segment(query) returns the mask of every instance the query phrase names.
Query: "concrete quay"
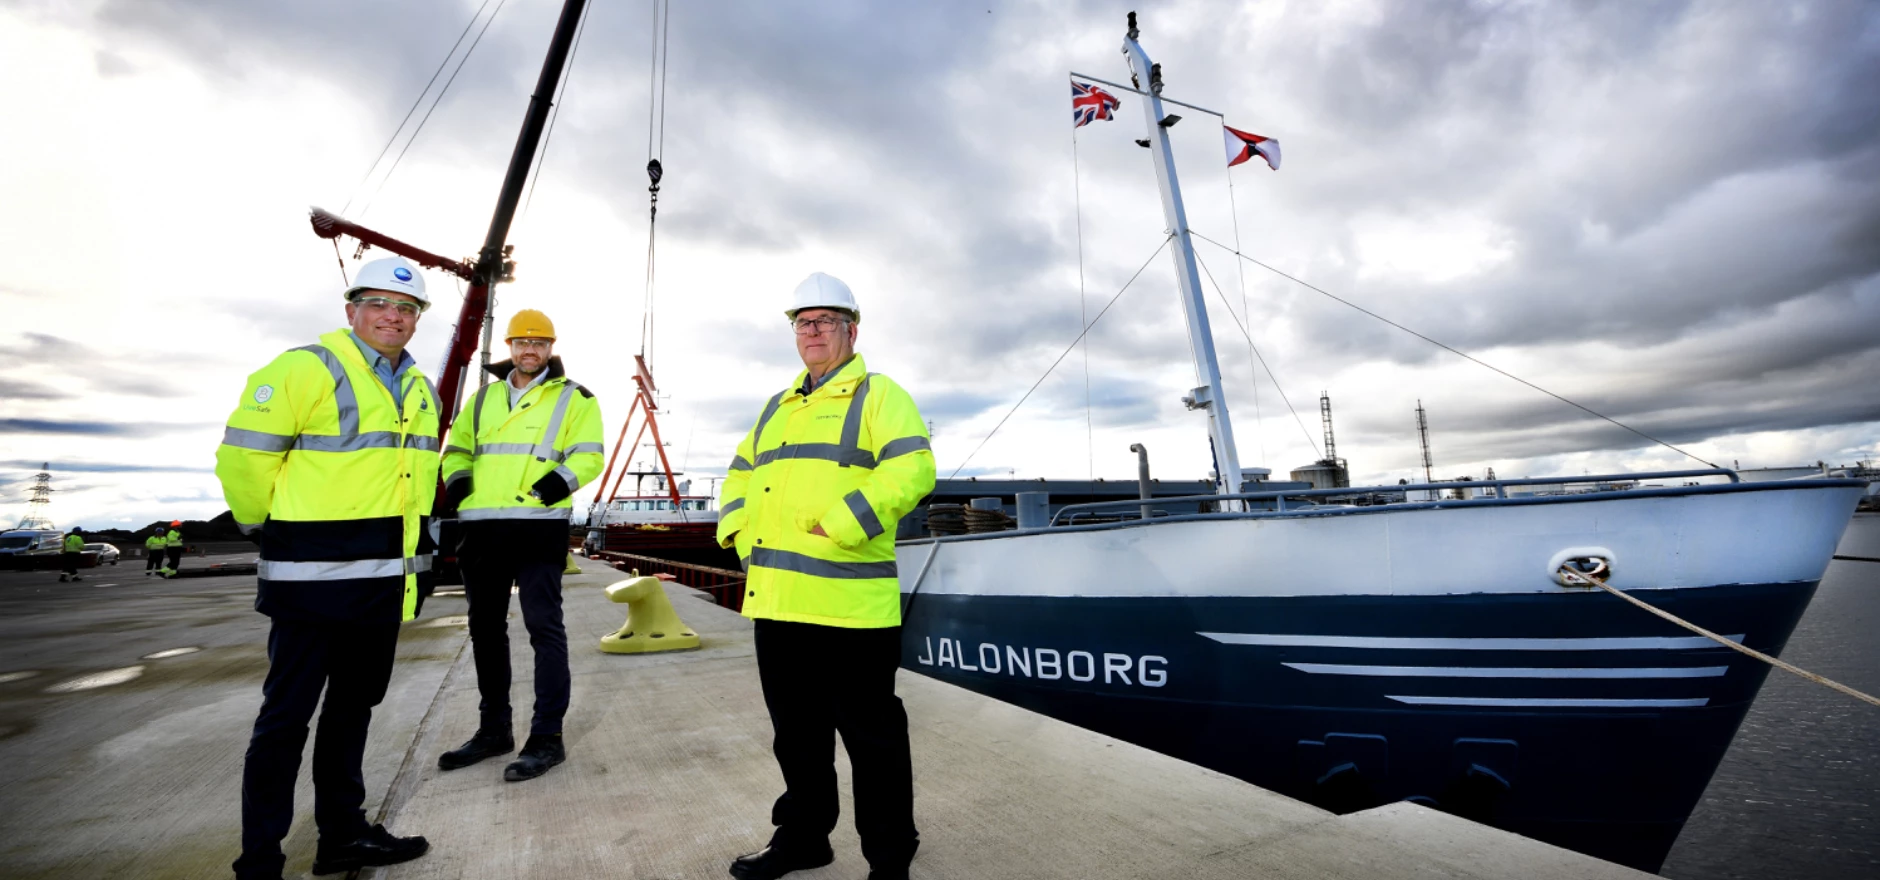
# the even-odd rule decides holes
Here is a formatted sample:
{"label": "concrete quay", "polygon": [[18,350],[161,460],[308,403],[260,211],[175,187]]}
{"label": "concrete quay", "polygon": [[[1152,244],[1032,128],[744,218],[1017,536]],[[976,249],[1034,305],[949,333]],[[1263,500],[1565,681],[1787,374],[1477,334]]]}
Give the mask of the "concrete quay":
{"label": "concrete quay", "polygon": [[[565,733],[570,760],[537,781],[504,783],[499,759],[449,773],[436,769],[436,756],[472,735],[478,700],[459,594],[435,596],[402,635],[391,692],[374,719],[367,757],[368,811],[397,833],[428,836],[432,851],[415,862],[360,873],[366,878],[723,878],[730,858],[764,844],[770,803],[782,789],[755,671],[749,622],[685,588],[667,585],[674,605],[704,640],[701,650],[638,657],[602,654],[597,640],[622,625],[626,607],[609,603],[600,589],[620,575],[584,559],[584,573],[565,582],[575,691]],[[252,575],[161,581],[119,565],[122,575],[60,585],[54,573],[0,573],[0,876],[190,878],[226,876],[239,844],[239,771],[265,668],[265,619],[251,611]],[[904,671],[898,687],[910,714],[921,849],[911,871],[915,878],[1623,878],[1645,874],[1409,804],[1338,816],[1251,785]],[[850,819],[847,763],[837,749],[845,815],[833,837],[838,860],[827,868],[790,875],[808,880],[861,880],[867,873]],[[289,877],[306,876],[316,847],[305,766],[296,825],[286,843]],[[518,611],[511,608],[518,722],[527,718],[532,662]]]}

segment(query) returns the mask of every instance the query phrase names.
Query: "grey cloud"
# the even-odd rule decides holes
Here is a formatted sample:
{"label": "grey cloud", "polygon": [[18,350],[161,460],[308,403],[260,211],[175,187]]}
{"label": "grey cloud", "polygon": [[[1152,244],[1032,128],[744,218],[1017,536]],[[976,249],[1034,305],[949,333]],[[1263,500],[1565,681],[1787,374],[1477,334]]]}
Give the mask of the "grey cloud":
{"label": "grey cloud", "polygon": [[[1872,4],[1517,3],[1385,3],[1363,16],[1307,3],[1274,9],[1183,4],[1144,15],[1145,42],[1167,69],[1171,94],[1228,111],[1230,122],[1277,136],[1288,146],[1284,172],[1236,170],[1243,244],[1249,252],[1382,315],[1493,362],[1584,345],[1621,353],[1549,388],[1680,443],[1749,429],[1824,426],[1869,418],[1874,399],[1847,363],[1871,363],[1880,248],[1880,60]],[[661,240],[739,251],[834,251],[873,264],[888,291],[865,344],[893,347],[897,374],[936,419],[963,420],[1008,406],[1077,335],[1077,249],[1062,95],[1064,66],[1121,79],[1115,48],[1123,7],[1015,3],[978,17],[944,5],[887,11],[868,5],[713,2],[674,9]],[[437,1],[391,8],[359,2],[284,10],[227,0],[108,4],[110,25],[179,47],[215,46],[200,63],[239,77],[238,58],[298,66],[353,87],[392,126],[471,7]],[[593,14],[544,176],[574,179],[643,229],[647,16],[601,6]],[[1453,356],[1249,265],[1254,335],[1299,407],[1343,369],[1390,364],[1415,380]],[[1144,160],[1128,143],[1141,124],[1136,106],[1078,134],[1086,284],[1093,313],[1152,249],[1160,225]],[[1146,378],[1189,359],[1165,254],[1090,335],[1093,371],[1145,379],[1092,402],[1105,424],[1138,424],[1180,388],[1155,390]],[[556,3],[515,3],[504,13],[418,147],[499,163],[510,142],[474,133],[456,102],[498,97],[519,115]],[[1440,417],[1474,455],[1636,448],[1637,438],[1539,396],[1492,412],[1457,401]],[[1441,238],[1458,216],[1483,224],[1502,247],[1500,262],[1447,282],[1366,268],[1364,223],[1384,219]],[[1219,201],[1220,168],[1191,164],[1182,168],[1197,229],[1228,243]],[[1354,443],[1400,435],[1383,404],[1347,395]],[[1082,408],[1081,383],[1054,375],[1029,407],[1061,416]],[[1222,359],[1245,376],[1245,345],[1206,284]],[[707,401],[708,427],[741,435],[758,403]],[[794,353],[773,339],[737,355],[779,373],[795,370]],[[1234,260],[1203,245],[1208,270],[1238,305]],[[1214,150],[1210,121],[1198,114],[1173,133]],[[662,273],[664,295],[707,300],[712,294]],[[723,321],[703,327],[713,339],[748,327]]]}
{"label": "grey cloud", "polygon": [[66,399],[76,396],[69,392],[60,390],[44,384],[25,380],[11,379],[0,382],[0,399],[31,400],[55,400]]}
{"label": "grey cloud", "polygon": [[0,434],[58,434],[92,436],[137,437],[157,434],[202,429],[206,423],[173,424],[105,422],[68,420],[7,418],[0,420]]}
{"label": "grey cloud", "polygon": [[25,470],[37,471],[45,464],[50,464],[52,472],[101,473],[212,473],[214,468],[165,465],[144,465],[103,462],[72,462],[66,461],[46,463],[16,460],[12,461],[0,461],[0,468],[17,468]]}

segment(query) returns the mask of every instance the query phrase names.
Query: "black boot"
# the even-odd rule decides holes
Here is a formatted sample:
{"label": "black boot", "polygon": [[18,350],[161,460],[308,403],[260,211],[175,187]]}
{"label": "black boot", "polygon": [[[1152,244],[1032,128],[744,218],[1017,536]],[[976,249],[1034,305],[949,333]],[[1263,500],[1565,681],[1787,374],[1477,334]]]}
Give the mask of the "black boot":
{"label": "black boot", "polygon": [[565,761],[566,754],[562,736],[558,734],[530,734],[516,761],[506,766],[503,779],[512,782],[521,781],[541,776],[551,768]]}
{"label": "black boot", "polygon": [[819,846],[797,847],[781,847],[774,844],[754,853],[739,857],[732,864],[729,871],[731,876],[740,880],[772,880],[794,871],[821,867],[832,863],[834,859],[833,850],[825,839]]}
{"label": "black boot", "polygon": [[479,730],[472,738],[457,749],[442,754],[438,761],[439,768],[447,771],[469,766],[486,759],[507,754],[515,749],[513,735],[509,733]]}
{"label": "black boot", "polygon": [[311,873],[318,875],[340,873],[365,867],[397,864],[420,857],[428,851],[428,841],[420,835],[402,838],[393,836],[381,825],[376,826],[357,839],[341,845],[329,846],[324,839],[320,842]]}

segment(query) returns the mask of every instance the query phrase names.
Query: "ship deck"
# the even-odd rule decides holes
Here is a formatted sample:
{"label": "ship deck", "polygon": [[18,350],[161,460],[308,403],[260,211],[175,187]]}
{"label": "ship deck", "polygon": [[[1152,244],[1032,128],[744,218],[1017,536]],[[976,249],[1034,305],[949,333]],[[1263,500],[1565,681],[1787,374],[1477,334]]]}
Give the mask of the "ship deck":
{"label": "ship deck", "polygon": [[[459,596],[435,596],[402,635],[391,693],[375,715],[366,762],[370,814],[398,833],[427,835],[433,849],[421,860],[360,875],[398,878],[723,877],[730,858],[764,844],[770,803],[781,788],[754,666],[750,622],[682,587],[668,585],[675,605],[705,642],[698,651],[634,657],[601,654],[596,641],[619,626],[626,612],[600,592],[616,573],[583,559],[584,574],[566,579],[575,691],[566,729],[570,761],[538,781],[504,784],[499,760],[444,774],[435,756],[471,735],[478,701]],[[251,611],[253,576],[147,579],[135,559],[62,585],[52,572],[0,572],[0,852],[11,877],[103,876],[169,878],[225,876],[238,847],[240,766],[265,669],[265,619]],[[911,873],[916,878],[1276,877],[1281,878],[1614,878],[1651,876],[1405,803],[1340,817],[1231,778],[903,671],[899,687],[911,719],[921,850]],[[835,832],[836,864],[792,875],[807,880],[859,880],[868,873],[847,817]],[[304,767],[296,823],[287,843],[289,877],[306,876],[316,844]],[[519,714],[527,717],[529,650],[518,618],[511,627]],[[77,690],[67,683],[141,666],[136,678]],[[847,760],[838,757],[847,813]]]}

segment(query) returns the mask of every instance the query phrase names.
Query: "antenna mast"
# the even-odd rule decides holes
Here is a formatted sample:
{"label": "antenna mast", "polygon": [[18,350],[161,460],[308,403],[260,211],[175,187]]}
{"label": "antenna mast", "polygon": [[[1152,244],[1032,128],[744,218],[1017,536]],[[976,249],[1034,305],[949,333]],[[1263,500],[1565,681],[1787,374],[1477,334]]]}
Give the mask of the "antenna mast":
{"label": "antenna mast", "polygon": [[1432,459],[1429,441],[1426,414],[1419,398],[1416,411],[1418,431],[1421,447],[1422,464],[1425,471],[1425,483],[1433,483],[1432,466]]}
{"label": "antenna mast", "polygon": [[1328,391],[1322,391],[1320,400],[1324,439],[1324,456],[1327,463],[1337,465],[1338,459],[1336,454],[1331,406]]}

